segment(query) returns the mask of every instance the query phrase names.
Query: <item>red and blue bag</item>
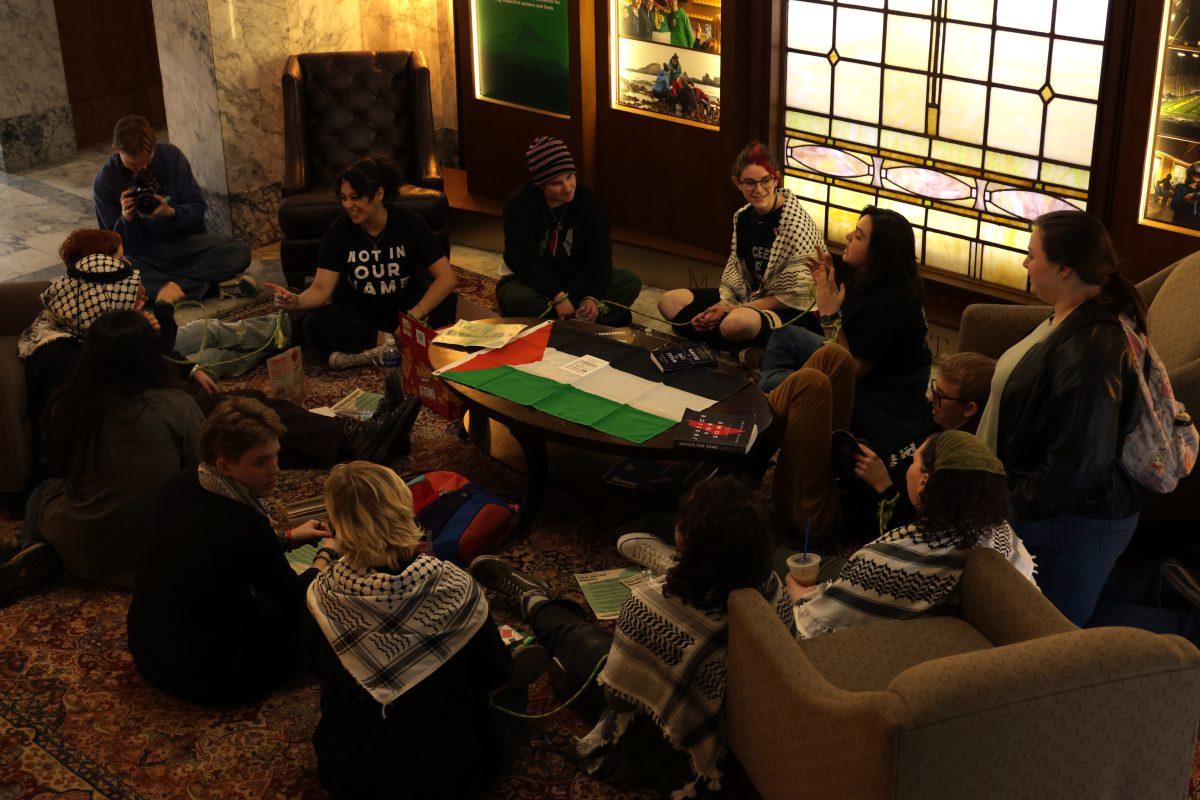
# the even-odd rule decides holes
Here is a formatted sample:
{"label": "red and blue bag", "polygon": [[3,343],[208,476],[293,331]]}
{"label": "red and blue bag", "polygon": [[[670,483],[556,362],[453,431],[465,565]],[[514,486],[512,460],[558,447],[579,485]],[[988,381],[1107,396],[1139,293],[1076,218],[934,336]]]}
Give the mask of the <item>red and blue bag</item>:
{"label": "red and blue bag", "polygon": [[467,567],[476,556],[492,553],[505,541],[515,525],[519,507],[504,500],[480,485],[457,473],[446,471],[432,471],[407,478],[406,483],[412,492],[417,521],[429,534],[432,555]]}

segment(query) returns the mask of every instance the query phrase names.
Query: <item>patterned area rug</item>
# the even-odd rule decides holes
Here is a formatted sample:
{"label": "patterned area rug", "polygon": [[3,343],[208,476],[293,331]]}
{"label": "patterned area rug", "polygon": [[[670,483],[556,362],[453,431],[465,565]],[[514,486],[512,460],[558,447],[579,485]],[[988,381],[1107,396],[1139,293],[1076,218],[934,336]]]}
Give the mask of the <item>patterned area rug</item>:
{"label": "patterned area rug", "polygon": [[[290,800],[326,797],[315,774],[315,757],[309,738],[318,718],[318,689],[311,680],[299,680],[259,704],[227,710],[204,710],[171,699],[146,684],[135,671],[125,645],[126,593],[101,590],[67,580],[46,591],[0,610],[0,800],[182,798]],[[624,565],[608,532],[631,517],[607,504],[549,489],[535,529],[522,540],[507,543],[500,553],[550,583],[557,593],[582,601],[572,573]],[[573,758],[573,741],[589,727],[570,710],[522,727],[513,773],[496,785],[490,797],[526,800],[574,800],[648,796],[617,792],[586,777]],[[455,470],[515,499],[524,480],[462,440],[453,424],[423,410],[413,434],[413,458],[397,468],[406,473],[440,469]],[[331,404],[353,388],[379,389],[382,374],[370,369],[333,374],[314,358],[306,358],[310,407]],[[324,474],[317,471],[289,471],[283,476],[276,500],[286,503],[321,493]],[[461,272],[460,292],[483,305],[493,307],[493,281]],[[531,712],[549,711],[556,704],[544,677],[532,687]],[[265,376],[261,369],[229,386],[264,388]],[[513,609],[492,598],[493,611],[501,621],[516,622]],[[753,797],[753,790],[740,785],[727,790],[725,797]],[[15,537],[15,523],[0,520],[0,535]],[[240,317],[263,312],[261,306],[237,312]],[[1200,799],[1195,776],[1188,797]]]}

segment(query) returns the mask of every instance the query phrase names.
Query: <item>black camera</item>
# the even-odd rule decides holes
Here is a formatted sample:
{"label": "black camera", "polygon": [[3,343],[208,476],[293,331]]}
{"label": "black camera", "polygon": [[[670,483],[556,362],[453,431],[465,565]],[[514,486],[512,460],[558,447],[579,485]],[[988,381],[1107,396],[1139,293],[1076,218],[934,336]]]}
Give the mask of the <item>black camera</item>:
{"label": "black camera", "polygon": [[160,184],[156,175],[148,169],[143,169],[134,174],[132,188],[135,195],[135,207],[138,213],[144,216],[152,214],[158,208],[159,202],[156,196],[160,194]]}

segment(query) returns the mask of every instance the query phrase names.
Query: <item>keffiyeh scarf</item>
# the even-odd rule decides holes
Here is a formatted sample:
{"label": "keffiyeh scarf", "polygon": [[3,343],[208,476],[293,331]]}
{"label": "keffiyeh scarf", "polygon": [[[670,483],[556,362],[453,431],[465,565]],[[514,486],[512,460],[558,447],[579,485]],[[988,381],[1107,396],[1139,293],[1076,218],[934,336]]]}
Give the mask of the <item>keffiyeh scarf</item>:
{"label": "keffiyeh scarf", "polygon": [[273,508],[269,501],[254,495],[246,486],[235,480],[225,476],[206,464],[201,463],[197,470],[199,483],[202,488],[211,493],[252,508],[270,520],[272,516]]}
{"label": "keffiyeh scarf", "polygon": [[108,255],[89,255],[68,269],[68,274],[53,281],[41,294],[43,309],[28,328],[22,333],[18,342],[18,355],[24,359],[49,342],[65,338],[82,338],[90,326],[103,314],[112,311],[130,309],[137,307],[141,285],[139,272],[124,261]]}
{"label": "keffiyeh scarf", "polygon": [[[721,773],[716,766],[725,749],[723,711],[726,680],[727,615],[721,610],[704,611],[663,595],[666,578],[661,576],[635,585],[623,606],[605,668],[597,680],[610,693],[651,718],[675,748],[688,753],[695,780],[675,793],[680,797],[693,796],[702,778],[710,789],[719,789]],[[595,769],[605,747],[618,741],[634,718],[634,712],[617,713],[608,708],[594,729],[579,742],[579,752]],[[792,631],[791,601],[778,578],[772,573],[762,593]]]}
{"label": "keffiyeh scarf", "polygon": [[[916,535],[920,532],[916,525],[907,525],[890,531],[864,546],[849,559],[836,579],[824,583],[794,610],[796,633],[799,638],[807,638],[876,621],[910,619],[927,613],[954,600],[970,549],[959,549],[952,546],[933,546]],[[1003,523],[983,533],[975,547],[997,549],[1032,583],[1035,569],[1033,558],[1009,524]]]}
{"label": "keffiyeh scarf", "polygon": [[306,599],[312,614],[344,667],[375,700],[385,707],[427,677],[460,651],[488,620],[489,606],[479,586],[460,567],[427,555],[419,555],[398,575],[357,568],[342,559],[323,572],[310,585]]}

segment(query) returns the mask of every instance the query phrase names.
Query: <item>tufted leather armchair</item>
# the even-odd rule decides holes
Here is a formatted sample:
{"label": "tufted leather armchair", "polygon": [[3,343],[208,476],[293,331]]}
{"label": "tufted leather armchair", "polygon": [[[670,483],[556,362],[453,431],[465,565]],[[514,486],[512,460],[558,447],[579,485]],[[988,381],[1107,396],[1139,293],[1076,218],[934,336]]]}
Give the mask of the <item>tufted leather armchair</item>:
{"label": "tufted leather armchair", "polygon": [[24,489],[34,464],[34,446],[32,428],[28,415],[24,362],[17,356],[17,343],[20,334],[33,320],[42,308],[40,296],[49,283],[40,282],[17,282],[0,285],[0,307],[5,311],[0,316],[0,492],[18,492]]}
{"label": "tufted leather armchair", "polygon": [[283,271],[292,288],[302,288],[305,277],[315,272],[319,243],[327,227],[343,211],[335,198],[335,175],[363,155],[385,155],[396,161],[401,171],[402,183],[397,204],[423,217],[449,256],[448,207],[434,142],[429,71],[420,50],[313,53],[289,56],[282,80],[284,105],[285,161],[279,220],[282,233],[281,258]]}
{"label": "tufted leather armchair", "polygon": [[1002,555],[989,548],[971,552],[961,580],[959,614],[877,622],[797,642],[758,591],[743,589],[730,594],[725,724],[728,744],[765,800],[928,800],[1051,798],[1175,800],[1186,794],[1200,710],[1200,651],[1185,639],[1122,627],[1076,629]]}

